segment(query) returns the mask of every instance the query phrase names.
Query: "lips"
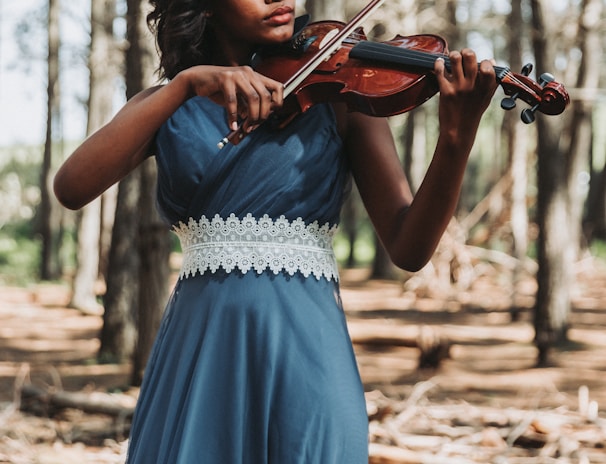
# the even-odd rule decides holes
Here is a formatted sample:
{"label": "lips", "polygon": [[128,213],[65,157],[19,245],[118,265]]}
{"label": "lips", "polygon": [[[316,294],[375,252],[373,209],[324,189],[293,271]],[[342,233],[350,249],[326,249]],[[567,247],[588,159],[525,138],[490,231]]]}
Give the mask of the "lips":
{"label": "lips", "polygon": [[284,6],[278,8],[271,13],[266,19],[270,19],[275,17],[277,16],[288,15],[293,13],[293,9],[290,7]]}
{"label": "lips", "polygon": [[281,25],[289,23],[292,20],[294,11],[292,7],[284,6],[276,9],[268,16],[265,19],[265,21],[271,24],[276,25]]}

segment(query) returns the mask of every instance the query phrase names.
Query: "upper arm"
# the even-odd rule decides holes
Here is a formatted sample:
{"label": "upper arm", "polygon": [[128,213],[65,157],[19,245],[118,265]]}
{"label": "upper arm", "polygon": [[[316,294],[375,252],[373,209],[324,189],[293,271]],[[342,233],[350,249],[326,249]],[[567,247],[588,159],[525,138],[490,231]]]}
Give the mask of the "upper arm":
{"label": "upper arm", "polygon": [[139,112],[139,108],[159,87],[143,91],[132,98],[126,104],[110,122],[88,137],[72,154],[61,167],[55,176],[54,185],[55,194],[61,203],[71,209],[78,209],[94,199],[112,185],[121,180],[151,154],[151,147],[155,134],[155,128],[147,126]]}
{"label": "upper arm", "polygon": [[346,150],[356,184],[369,215],[380,238],[389,251],[390,244],[396,237],[399,231],[399,225],[408,207],[412,201],[412,194],[397,153],[391,130],[386,119],[367,116],[360,113],[346,113],[338,112]]}

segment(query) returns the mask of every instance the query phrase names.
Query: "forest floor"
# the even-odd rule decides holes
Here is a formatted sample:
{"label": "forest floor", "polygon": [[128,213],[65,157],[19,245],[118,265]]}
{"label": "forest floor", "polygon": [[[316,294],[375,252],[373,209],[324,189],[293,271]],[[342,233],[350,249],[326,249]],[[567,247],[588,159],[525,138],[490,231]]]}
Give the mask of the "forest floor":
{"label": "forest floor", "polygon": [[[569,344],[553,353],[551,367],[537,369],[530,309],[536,289],[532,278],[522,284],[521,309],[517,322],[510,321],[511,294],[496,273],[477,277],[471,288],[440,297],[407,290],[401,282],[369,281],[364,271],[347,271],[342,274],[342,295],[366,392],[371,432],[371,464],[420,463],[454,464],[463,463],[506,464],[533,463],[606,463],[606,357],[606,266],[592,259],[578,265]],[[32,384],[47,392],[100,393],[129,409],[135,402],[137,390],[125,390],[130,366],[94,363],[102,321],[100,315],[86,315],[67,307],[70,291],[63,285],[38,284],[26,288],[0,287],[0,463],[27,464],[123,463],[129,419],[70,408],[31,408],[22,399],[21,390]],[[419,346],[438,340],[444,342],[446,356],[436,369],[418,369]]]}

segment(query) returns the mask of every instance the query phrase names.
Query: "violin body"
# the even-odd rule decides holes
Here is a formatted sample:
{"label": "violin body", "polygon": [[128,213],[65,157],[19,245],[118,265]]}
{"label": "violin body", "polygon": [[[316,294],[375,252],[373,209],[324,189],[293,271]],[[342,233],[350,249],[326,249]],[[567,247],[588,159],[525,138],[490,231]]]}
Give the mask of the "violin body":
{"label": "violin body", "polygon": [[[406,67],[388,62],[350,58],[350,50],[366,37],[359,27],[352,36],[344,40],[337,51],[319,65],[289,97],[296,100],[299,111],[304,112],[315,104],[323,102],[341,102],[346,104],[349,111],[384,117],[406,112],[425,102],[439,91],[434,76],[426,70],[414,67]],[[343,28],[346,24],[335,21],[320,21],[309,25],[302,30],[296,39],[297,46],[291,47],[289,52],[261,57],[254,66],[255,70],[279,82],[285,82],[303,65],[317,54],[329,38]],[[443,55],[447,54],[447,45],[444,39],[436,35],[416,35],[405,37],[398,35],[383,44],[404,49],[421,50],[430,54]],[[287,108],[293,104],[288,101]]]}

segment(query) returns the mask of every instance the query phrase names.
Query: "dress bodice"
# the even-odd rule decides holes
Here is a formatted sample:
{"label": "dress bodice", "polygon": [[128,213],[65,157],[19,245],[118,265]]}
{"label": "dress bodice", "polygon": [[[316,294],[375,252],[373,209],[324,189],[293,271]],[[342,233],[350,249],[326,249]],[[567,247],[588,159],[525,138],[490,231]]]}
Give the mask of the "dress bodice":
{"label": "dress bodice", "polygon": [[272,129],[269,124],[262,125],[237,145],[229,145],[220,150],[216,145],[225,135],[227,128],[225,109],[206,98],[194,97],[181,106],[159,130],[156,141],[158,170],[158,204],[161,212],[172,225],[205,216],[227,218],[231,215],[242,218],[249,214],[258,218],[267,215],[272,218],[284,217],[289,220],[301,219],[306,223],[337,224],[343,195],[348,177],[342,150],[342,142],[337,132],[334,112],[330,105],[318,105],[301,115],[285,128],[280,130]]}

